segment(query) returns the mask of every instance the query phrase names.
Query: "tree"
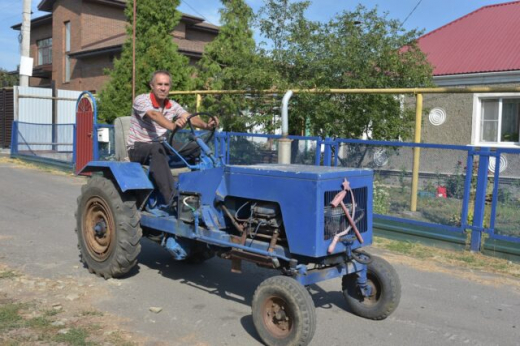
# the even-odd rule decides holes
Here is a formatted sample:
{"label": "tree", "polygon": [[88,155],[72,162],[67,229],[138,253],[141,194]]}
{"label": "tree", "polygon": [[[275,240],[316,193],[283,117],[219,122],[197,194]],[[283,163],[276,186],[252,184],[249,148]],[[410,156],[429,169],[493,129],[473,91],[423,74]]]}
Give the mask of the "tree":
{"label": "tree", "polygon": [[[259,21],[262,34],[273,42],[273,48],[269,55],[273,62],[273,66],[283,78],[288,88],[317,88],[325,92],[332,88],[389,88],[431,86],[432,68],[414,42],[420,34],[418,30],[405,31],[399,21],[387,19],[387,14],[379,16],[376,8],[369,10],[360,4],[353,12],[345,11],[326,23],[317,23],[306,20],[304,14],[309,1],[291,3],[287,0],[267,0]],[[300,134],[304,128],[310,128],[313,135],[355,138],[365,133],[376,139],[389,139],[406,138],[411,132],[411,112],[401,110],[399,99],[392,95],[332,95],[324,93],[320,95],[312,94],[296,95],[291,104],[290,132]]]}
{"label": "tree", "polygon": [[0,68],[0,87],[10,87],[18,84],[18,74],[9,74],[9,71],[6,70],[2,68]]}
{"label": "tree", "polygon": [[[193,71],[189,64],[188,58],[180,54],[177,46],[173,41],[171,33],[180,20],[181,14],[176,9],[179,4],[179,0],[138,0],[137,5],[136,38],[136,95],[149,91],[149,79],[154,70],[169,70],[172,75],[172,90],[188,90],[192,88],[193,82],[191,78]],[[131,115],[132,99],[132,26],[128,24],[127,33],[129,38],[125,41],[120,58],[114,61],[114,68],[109,71],[110,79],[105,86],[100,95],[100,112],[99,117],[102,121],[111,122],[115,117]],[[133,0],[128,0],[125,12],[129,22],[133,22]]]}
{"label": "tree", "polygon": [[[267,69],[262,66],[262,57],[256,53],[256,46],[251,28],[254,15],[252,9],[242,0],[222,0],[223,8],[220,9],[221,25],[218,36],[205,47],[205,51],[202,58],[199,62],[198,83],[199,88],[211,90],[253,90],[266,89],[272,87],[272,76]],[[218,98],[210,96],[205,96],[203,105],[207,110],[220,113],[221,122],[225,131],[243,131],[261,121],[256,117],[247,116],[252,114],[251,109],[256,109],[260,105],[253,105],[245,100],[243,95],[224,95]],[[268,118],[272,119],[271,113]]]}

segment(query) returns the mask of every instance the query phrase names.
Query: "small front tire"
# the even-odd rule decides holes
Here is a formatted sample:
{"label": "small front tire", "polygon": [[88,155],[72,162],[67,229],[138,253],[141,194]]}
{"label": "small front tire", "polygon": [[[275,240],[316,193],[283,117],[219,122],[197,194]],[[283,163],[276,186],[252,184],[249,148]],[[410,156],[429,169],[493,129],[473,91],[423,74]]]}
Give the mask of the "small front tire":
{"label": "small front tire", "polygon": [[266,280],[259,285],[254,294],[252,304],[252,314],[255,327],[260,337],[265,344],[269,346],[285,346],[308,345],[312,339],[316,329],[316,315],[313,301],[308,291],[298,282],[290,277],[282,276],[275,276]]}
{"label": "small front tire", "polygon": [[342,282],[342,288],[345,299],[350,311],[361,317],[374,320],[381,320],[387,318],[397,307],[399,303],[401,294],[401,288],[399,278],[394,268],[386,261],[380,257],[372,256],[373,261],[367,265],[367,283],[372,290],[371,294],[368,298],[362,295],[356,282],[357,274],[344,275]]}
{"label": "small front tire", "polygon": [[91,272],[106,279],[114,277],[121,277],[135,266],[141,248],[140,243],[142,232],[139,222],[140,218],[134,197],[128,194],[124,194],[116,187],[112,181],[104,177],[94,176],[82,188],[82,193],[78,198],[78,208],[76,213],[78,245],[81,260]]}

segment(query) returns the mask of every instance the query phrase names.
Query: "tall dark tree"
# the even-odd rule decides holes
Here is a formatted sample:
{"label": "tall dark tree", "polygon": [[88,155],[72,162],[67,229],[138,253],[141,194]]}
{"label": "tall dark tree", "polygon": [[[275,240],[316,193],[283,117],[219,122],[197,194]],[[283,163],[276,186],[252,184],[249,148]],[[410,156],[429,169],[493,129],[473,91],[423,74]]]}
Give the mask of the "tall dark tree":
{"label": "tall dark tree", "polygon": [[2,68],[0,68],[0,87],[10,87],[18,84],[18,75],[16,74],[11,74],[6,70]]}
{"label": "tall dark tree", "polygon": [[[223,7],[220,9],[221,25],[219,33],[215,40],[208,44],[201,60],[198,65],[200,69],[198,73],[198,87],[203,89],[218,90],[253,90],[269,88],[273,85],[273,77],[269,71],[262,66],[262,57],[256,53],[256,46],[251,28],[254,15],[252,9],[242,0],[222,0]],[[247,102],[243,95],[224,95],[217,98],[209,96],[204,98],[204,106],[208,110],[220,113],[222,125],[225,130],[243,131],[257,122],[259,117],[251,117],[253,107],[251,102]],[[268,117],[272,120],[272,113]],[[259,112],[254,112],[257,116]]]}
{"label": "tall dark tree", "polygon": [[[138,0],[137,5],[136,38],[136,95],[149,91],[149,79],[154,70],[169,70],[172,75],[172,90],[189,90],[193,85],[192,77],[193,70],[189,65],[188,58],[180,54],[171,34],[174,28],[180,21],[181,13],[176,10],[180,0]],[[114,61],[114,68],[109,71],[110,79],[100,94],[100,110],[99,118],[103,121],[110,122],[116,117],[130,115],[132,102],[132,25],[130,23],[127,28],[128,37],[123,46],[121,57]],[[129,23],[133,22],[133,0],[128,0],[125,14]]]}

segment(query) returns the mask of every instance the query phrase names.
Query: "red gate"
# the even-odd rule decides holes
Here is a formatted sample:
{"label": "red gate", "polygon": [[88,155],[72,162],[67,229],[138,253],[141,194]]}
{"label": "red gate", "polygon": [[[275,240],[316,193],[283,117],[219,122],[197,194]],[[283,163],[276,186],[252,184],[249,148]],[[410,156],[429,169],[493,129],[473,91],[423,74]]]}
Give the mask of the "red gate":
{"label": "red gate", "polygon": [[[89,96],[82,97],[77,104],[76,117],[76,152],[75,173],[78,174],[85,166],[89,162],[93,160],[93,143],[94,121],[94,113],[92,101]],[[85,173],[82,175],[90,175],[90,173]]]}

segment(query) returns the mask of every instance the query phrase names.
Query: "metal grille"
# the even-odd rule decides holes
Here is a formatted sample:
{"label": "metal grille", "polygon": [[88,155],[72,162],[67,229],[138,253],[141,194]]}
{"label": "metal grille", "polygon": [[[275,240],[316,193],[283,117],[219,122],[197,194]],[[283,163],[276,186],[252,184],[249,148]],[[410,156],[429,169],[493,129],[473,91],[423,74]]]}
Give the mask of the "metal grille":
{"label": "metal grille", "polygon": [[[340,190],[335,191],[329,191],[325,192],[324,205],[324,240],[329,240],[336,234],[345,230],[349,225],[348,221],[341,207],[334,208],[330,204],[336,195]],[[352,218],[356,221],[356,225],[360,233],[363,233],[367,231],[367,216],[364,214],[367,209],[367,188],[363,188],[353,189],[354,198],[356,203],[356,214],[352,216],[352,202],[350,193],[347,193],[343,201],[349,211]],[[347,235],[355,238],[353,232]]]}

